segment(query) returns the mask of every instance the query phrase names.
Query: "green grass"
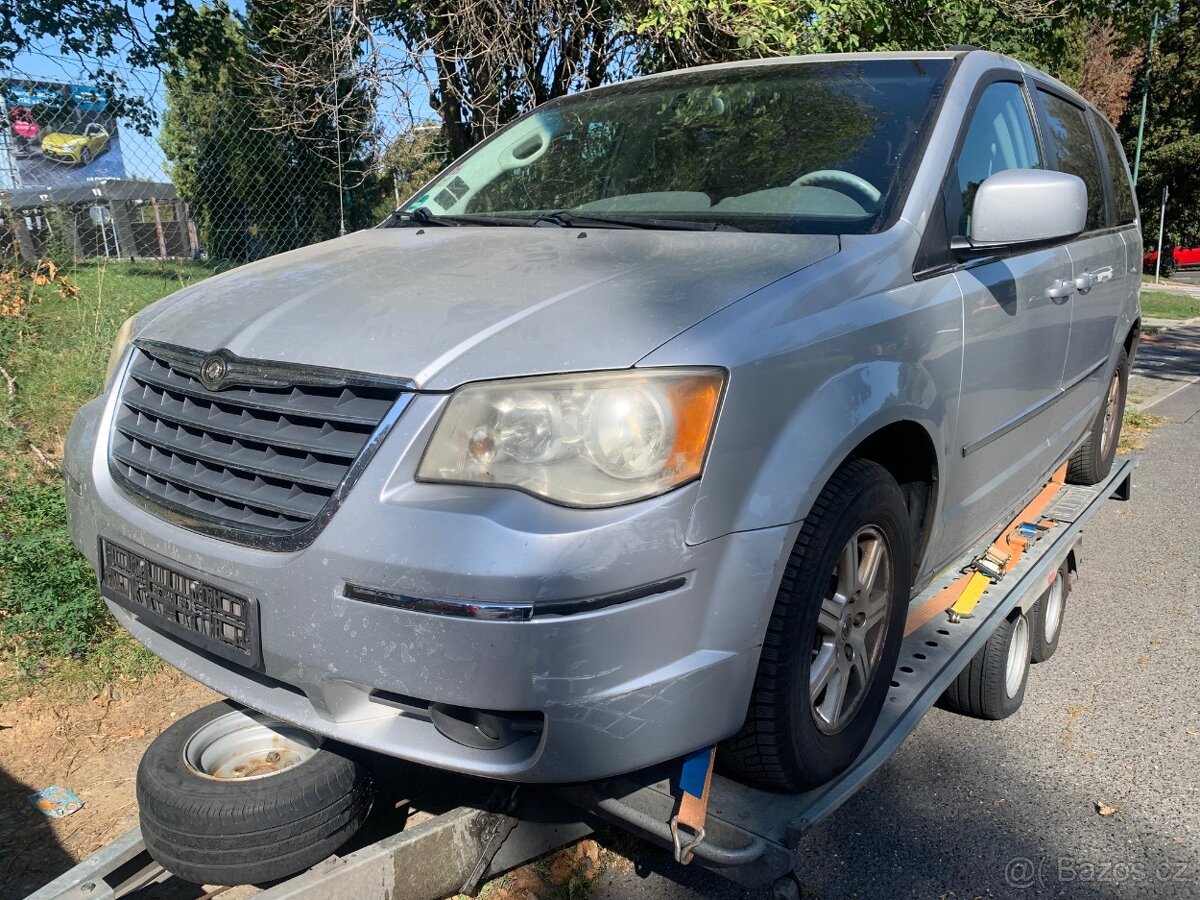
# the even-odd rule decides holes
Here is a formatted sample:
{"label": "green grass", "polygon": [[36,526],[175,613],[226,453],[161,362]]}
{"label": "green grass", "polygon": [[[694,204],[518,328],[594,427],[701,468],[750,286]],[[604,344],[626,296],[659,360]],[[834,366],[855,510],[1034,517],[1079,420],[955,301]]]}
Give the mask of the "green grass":
{"label": "green grass", "polygon": [[1141,297],[1142,315],[1148,317],[1172,319],[1187,319],[1200,316],[1200,297],[1179,293],[1161,291],[1143,290]]}
{"label": "green grass", "polygon": [[100,392],[113,337],[123,320],[161,297],[214,273],[201,263],[85,263],[60,272],[67,282],[36,286],[26,277],[17,284],[23,301],[0,321],[0,363],[8,377],[0,387],[0,558],[0,655],[28,678],[66,680],[97,686],[119,676],[135,676],[155,668],[154,659],[117,628],[100,600],[93,571],[70,543],[66,524],[65,499],[59,471],[65,434],[77,408]]}

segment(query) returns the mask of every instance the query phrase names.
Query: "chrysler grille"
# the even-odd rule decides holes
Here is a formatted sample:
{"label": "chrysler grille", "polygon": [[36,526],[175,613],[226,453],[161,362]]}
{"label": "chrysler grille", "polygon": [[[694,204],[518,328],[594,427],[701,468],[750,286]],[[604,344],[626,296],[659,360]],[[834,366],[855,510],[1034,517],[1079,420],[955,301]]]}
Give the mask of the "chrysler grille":
{"label": "chrysler grille", "polygon": [[353,466],[404,390],[401,384],[371,384],[369,376],[339,378],[327,370],[277,364],[256,364],[229,358],[230,386],[211,391],[201,380],[201,370],[214,358],[173,348],[142,346],[134,350],[116,411],[110,447],[111,467],[118,480],[142,497],[179,515],[248,534],[291,535],[310,527],[347,481]]}

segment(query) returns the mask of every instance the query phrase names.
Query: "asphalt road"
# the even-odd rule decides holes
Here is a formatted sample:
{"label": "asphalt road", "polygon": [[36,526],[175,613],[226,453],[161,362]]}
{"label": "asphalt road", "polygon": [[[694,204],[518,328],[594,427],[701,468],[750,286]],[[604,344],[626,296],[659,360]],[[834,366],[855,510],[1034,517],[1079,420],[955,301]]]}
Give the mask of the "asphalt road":
{"label": "asphalt road", "polygon": [[[803,840],[797,874],[805,897],[1056,897],[1089,898],[1200,897],[1200,482],[1200,381],[1200,328],[1148,345],[1145,361],[1166,361],[1135,377],[1134,389],[1154,403],[1149,412],[1170,417],[1147,441],[1130,503],[1109,502],[1087,529],[1080,577],[1068,602],[1065,630],[1056,657],[1033,668],[1023,708],[1006,722],[980,722],[935,710],[865,788]],[[592,897],[676,900],[770,896],[765,892],[747,893],[699,869],[678,869],[664,852],[642,845],[636,855],[642,874],[604,875]],[[1116,811],[1101,816],[1097,804]]]}

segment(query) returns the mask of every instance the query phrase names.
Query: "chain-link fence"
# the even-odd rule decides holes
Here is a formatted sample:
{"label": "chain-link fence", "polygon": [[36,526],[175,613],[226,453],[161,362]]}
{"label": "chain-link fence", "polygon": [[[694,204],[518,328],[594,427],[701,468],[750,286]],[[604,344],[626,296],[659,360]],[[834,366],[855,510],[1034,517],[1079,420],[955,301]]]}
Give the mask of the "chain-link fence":
{"label": "chain-link fence", "polygon": [[238,262],[260,258],[376,224],[446,161],[437,126],[413,123],[413,116],[372,107],[373,123],[346,128],[337,115],[284,123],[232,95],[192,90],[186,82],[168,83],[151,73],[143,102],[154,115],[150,126],[134,127],[104,88],[10,72],[0,80],[0,258],[34,261],[43,257],[205,259]]}

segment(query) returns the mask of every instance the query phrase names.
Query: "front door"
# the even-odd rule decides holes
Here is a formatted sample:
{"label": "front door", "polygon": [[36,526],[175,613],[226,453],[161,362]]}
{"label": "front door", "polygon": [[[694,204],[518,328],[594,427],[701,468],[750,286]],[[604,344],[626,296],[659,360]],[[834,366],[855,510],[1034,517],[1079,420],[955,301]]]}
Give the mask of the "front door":
{"label": "front door", "polygon": [[[961,394],[954,442],[947,464],[940,559],[961,552],[1018,507],[1051,467],[1064,440],[1056,413],[1069,340],[1072,263],[1065,247],[1057,245],[965,266],[955,274],[963,294],[964,351]],[[1000,81],[983,88],[950,175],[944,196],[948,227],[959,234],[969,234],[971,210],[976,189],[986,178],[1000,170],[1042,168],[1028,97],[1022,83]]]}

